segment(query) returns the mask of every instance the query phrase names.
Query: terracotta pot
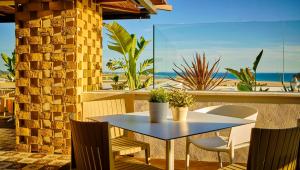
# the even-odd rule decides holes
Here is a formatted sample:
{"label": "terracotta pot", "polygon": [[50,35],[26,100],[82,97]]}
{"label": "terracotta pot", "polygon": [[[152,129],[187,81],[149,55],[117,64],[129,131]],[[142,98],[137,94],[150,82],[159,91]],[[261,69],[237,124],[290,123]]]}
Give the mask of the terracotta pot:
{"label": "terracotta pot", "polygon": [[168,102],[164,103],[159,103],[149,102],[149,106],[150,120],[153,123],[157,123],[165,121],[167,118],[167,114],[169,110],[169,104]]}
{"label": "terracotta pot", "polygon": [[171,108],[172,110],[173,120],[176,121],[186,121],[188,109],[188,107],[173,107]]}

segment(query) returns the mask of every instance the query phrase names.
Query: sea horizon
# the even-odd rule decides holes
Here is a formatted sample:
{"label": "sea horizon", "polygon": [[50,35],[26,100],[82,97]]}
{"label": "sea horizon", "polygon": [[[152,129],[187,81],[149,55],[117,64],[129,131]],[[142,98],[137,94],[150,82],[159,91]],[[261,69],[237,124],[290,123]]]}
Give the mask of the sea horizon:
{"label": "sea horizon", "polygon": [[[256,78],[257,76],[257,81],[267,81],[276,82],[280,82],[282,81],[283,73],[277,72],[268,72],[264,73],[260,72],[261,73],[257,73]],[[155,79],[163,79],[174,78],[178,75],[174,72],[156,72],[155,74],[154,72]],[[284,73],[284,82],[290,82],[292,79],[294,75],[298,74],[300,73]],[[228,72],[225,78],[226,79],[237,80],[237,79],[233,74],[229,73]],[[122,72],[102,72],[105,74],[122,74]],[[220,72],[222,73],[217,73],[216,77],[219,77],[224,76],[225,72]]]}
{"label": "sea horizon", "polygon": [[[298,73],[284,73],[273,72],[269,72],[267,73],[257,73],[256,75],[257,81],[268,81],[277,82],[281,82],[282,80],[283,74],[284,76],[284,82],[290,82],[295,74],[300,74]],[[158,72],[154,74],[157,79],[169,78],[173,78],[177,76],[178,75],[174,72]],[[228,79],[237,80],[237,79],[233,74],[229,73],[228,72],[225,78],[226,79]],[[219,77],[224,76],[225,72],[221,72],[223,73],[217,73],[216,77]]]}

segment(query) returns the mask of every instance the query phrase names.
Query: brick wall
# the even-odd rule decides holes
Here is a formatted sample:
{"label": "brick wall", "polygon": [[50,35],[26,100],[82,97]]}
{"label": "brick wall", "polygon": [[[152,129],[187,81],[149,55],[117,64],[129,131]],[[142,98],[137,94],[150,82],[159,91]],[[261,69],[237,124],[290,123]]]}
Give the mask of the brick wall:
{"label": "brick wall", "polygon": [[39,1],[29,0],[16,0],[16,52],[16,146],[18,151],[33,152],[61,153],[66,154],[70,154],[70,126],[68,120],[69,113],[81,113],[80,96],[81,92],[100,89],[102,80],[100,72],[101,60],[101,28],[102,22],[101,9],[89,0],[74,1],[70,0],[43,0]]}

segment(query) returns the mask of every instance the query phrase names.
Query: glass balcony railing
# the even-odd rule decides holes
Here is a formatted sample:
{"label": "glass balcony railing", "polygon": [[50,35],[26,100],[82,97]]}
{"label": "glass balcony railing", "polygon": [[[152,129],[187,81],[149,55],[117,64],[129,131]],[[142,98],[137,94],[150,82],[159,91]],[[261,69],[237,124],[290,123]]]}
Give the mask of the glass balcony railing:
{"label": "glass balcony railing", "polygon": [[[190,65],[196,53],[198,53],[202,56],[205,53],[206,58],[211,67],[216,60],[220,59],[219,66],[219,72],[216,77],[223,76],[226,72],[225,68],[231,68],[240,71],[240,68],[250,68],[253,73],[252,67],[257,55],[263,50],[261,59],[257,67],[256,80],[263,86],[256,89],[269,89],[269,91],[284,91],[281,81],[285,82],[286,86],[290,86],[289,82],[293,82],[295,77],[300,71],[300,21],[286,21],[284,22],[249,22],[209,23],[184,24],[164,25],[154,25],[154,48],[155,84],[162,82],[162,79],[166,79],[178,77],[174,69],[180,73],[180,69],[176,69],[175,64],[182,68],[181,64],[185,65],[183,58]],[[213,90],[237,91],[236,86],[240,81],[234,75],[229,73],[225,77],[227,83],[221,83],[222,88],[217,87]]]}

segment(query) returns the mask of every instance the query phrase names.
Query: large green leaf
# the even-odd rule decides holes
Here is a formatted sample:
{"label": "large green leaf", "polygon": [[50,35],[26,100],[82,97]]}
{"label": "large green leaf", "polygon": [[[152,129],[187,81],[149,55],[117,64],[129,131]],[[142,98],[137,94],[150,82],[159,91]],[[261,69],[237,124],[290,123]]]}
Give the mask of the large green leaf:
{"label": "large green leaf", "polygon": [[154,59],[152,58],[144,60],[141,64],[140,62],[140,72],[142,72],[148,67],[153,65]]}
{"label": "large green leaf", "polygon": [[261,50],[261,51],[256,58],[253,64],[253,69],[255,73],[257,69],[257,67],[261,59],[263,52],[263,50]]}
{"label": "large green leaf", "polygon": [[4,62],[7,64],[9,63],[10,57],[5,53],[1,53],[1,56]]}
{"label": "large green leaf", "polygon": [[237,79],[241,80],[241,76],[239,71],[229,68],[225,68],[227,71],[234,75]]}
{"label": "large green leaf", "polygon": [[108,45],[108,48],[112,50],[116,51],[124,55],[126,55],[129,51],[131,47],[131,40],[132,42],[131,36],[123,27],[116,22],[111,22],[113,23],[105,24],[104,23],[104,27],[108,30],[110,34],[108,34],[112,41],[113,41],[112,45]]}
{"label": "large green leaf", "polygon": [[241,91],[252,91],[252,87],[247,84],[243,82],[239,82],[237,85],[238,90]]}
{"label": "large green leaf", "polygon": [[135,50],[135,57],[137,61],[140,55],[144,50],[146,46],[151,42],[146,40],[145,41],[144,37],[140,37],[140,38],[137,43],[138,48]]}

